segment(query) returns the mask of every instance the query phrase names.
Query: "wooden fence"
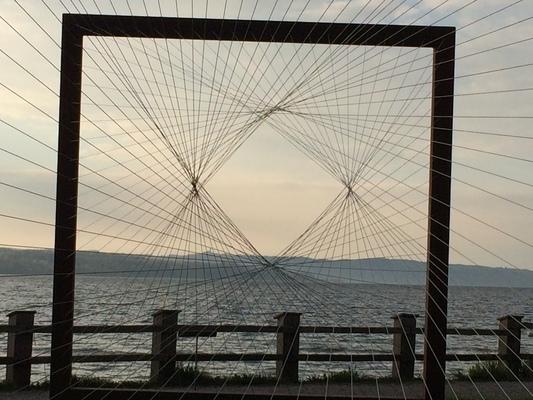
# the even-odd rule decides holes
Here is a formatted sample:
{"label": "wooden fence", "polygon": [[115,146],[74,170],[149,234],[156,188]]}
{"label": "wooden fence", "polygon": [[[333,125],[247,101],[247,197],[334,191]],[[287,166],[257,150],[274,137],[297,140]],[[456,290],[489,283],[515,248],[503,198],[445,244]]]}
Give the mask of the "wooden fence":
{"label": "wooden fence", "polygon": [[[74,326],[74,334],[131,333],[152,333],[152,353],[134,353],[74,355],[73,363],[138,362],[151,362],[151,380],[163,384],[167,382],[176,374],[176,363],[187,361],[199,362],[218,361],[234,362],[275,361],[277,378],[282,382],[298,382],[298,367],[300,362],[392,362],[392,376],[403,379],[414,378],[415,361],[423,359],[423,354],[415,353],[416,335],[424,333],[424,329],[416,326],[416,314],[401,313],[393,317],[393,327],[374,327],[308,326],[300,325],[300,314],[285,312],[276,316],[277,325],[238,325],[234,324],[212,325],[178,325],[178,310],[159,310],[153,316],[153,323],[142,325],[90,325]],[[8,325],[0,325],[0,333],[8,333],[7,355],[0,358],[0,365],[6,365],[6,381],[16,387],[24,387],[31,382],[31,365],[50,363],[50,356],[32,356],[33,334],[51,333],[51,325],[34,325],[34,311],[14,311],[8,315]],[[522,322],[522,316],[508,315],[498,319],[499,327],[495,329],[479,328],[448,328],[447,335],[476,336],[495,336],[498,346],[496,353],[482,353],[446,354],[446,361],[500,361],[506,364],[512,372],[518,373],[524,360],[533,360],[533,354],[521,353],[521,337],[523,329],[533,329],[533,323]],[[177,353],[178,337],[210,337],[222,332],[231,333],[277,334],[277,350],[275,354],[255,353]],[[366,335],[381,334],[392,335],[392,348],[390,353],[348,354],[301,353],[299,347],[300,335],[315,334],[351,334]]]}

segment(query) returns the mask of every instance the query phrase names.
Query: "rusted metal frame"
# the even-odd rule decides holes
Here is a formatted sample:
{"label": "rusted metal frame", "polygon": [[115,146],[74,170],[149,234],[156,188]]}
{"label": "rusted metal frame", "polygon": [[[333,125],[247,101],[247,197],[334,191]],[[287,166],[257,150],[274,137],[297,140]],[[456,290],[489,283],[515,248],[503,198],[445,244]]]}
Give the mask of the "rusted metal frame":
{"label": "rusted metal frame", "polygon": [[268,42],[382,46],[427,47],[434,48],[432,125],[430,159],[430,188],[428,242],[428,267],[426,313],[424,375],[427,387],[426,398],[438,400],[444,397],[444,373],[446,349],[449,219],[453,99],[453,85],[455,29],[448,27],[397,25],[373,25],[262,21],[222,20],[179,18],[86,15],[65,14],[63,18],[60,91],[59,129],[54,266],[53,313],[50,394],[56,398],[69,387],[71,379],[75,273],[81,87],[83,36],[108,36]]}

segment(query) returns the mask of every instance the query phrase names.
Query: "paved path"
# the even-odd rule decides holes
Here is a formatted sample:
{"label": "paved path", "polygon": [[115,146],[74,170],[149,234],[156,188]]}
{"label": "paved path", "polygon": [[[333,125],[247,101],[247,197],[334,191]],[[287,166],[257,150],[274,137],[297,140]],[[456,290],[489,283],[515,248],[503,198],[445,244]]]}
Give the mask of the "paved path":
{"label": "paved path", "polygon": [[[322,396],[326,394],[335,396],[359,396],[380,398],[393,397],[423,398],[423,387],[419,382],[405,383],[403,389],[399,384],[389,383],[380,383],[379,385],[367,383],[360,383],[352,387],[345,384],[330,384],[327,388],[320,384],[305,384],[300,387],[295,385],[286,385],[278,387],[276,392],[282,394],[310,394]],[[452,388],[448,387],[447,394],[447,399],[474,400],[529,400],[533,399],[533,382],[518,383],[512,382],[497,383],[489,382],[477,383],[475,386],[468,382],[455,382]],[[0,392],[0,400],[48,400],[47,392],[38,390],[17,392]],[[273,387],[269,386],[260,386],[248,390],[248,394],[272,394]],[[233,386],[222,389],[226,392],[242,392],[244,387]],[[220,388],[202,388],[202,391],[217,392]]]}

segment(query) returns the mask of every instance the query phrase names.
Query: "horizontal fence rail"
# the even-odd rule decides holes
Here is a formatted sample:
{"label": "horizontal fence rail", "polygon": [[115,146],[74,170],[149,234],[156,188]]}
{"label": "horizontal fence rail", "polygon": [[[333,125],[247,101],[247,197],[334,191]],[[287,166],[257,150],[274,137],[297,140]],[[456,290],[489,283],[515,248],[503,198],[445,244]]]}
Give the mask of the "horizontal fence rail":
{"label": "horizontal fence rail", "polygon": [[[283,328],[278,327],[274,325],[243,325],[233,324],[211,325],[181,325],[179,324],[171,328],[165,328],[164,330],[180,334],[180,332],[186,333],[190,331],[206,331],[220,333],[275,333],[282,332]],[[393,334],[402,333],[402,329],[393,327],[359,327],[319,326],[301,326],[298,331],[303,334]],[[82,325],[74,326],[73,333],[77,334],[100,333],[150,333],[162,331],[163,328],[148,324],[143,324],[139,325]],[[507,330],[503,329],[479,328],[447,328],[447,335],[476,336],[494,336],[507,334]],[[22,331],[17,326],[0,324],[0,333],[18,332],[31,333],[51,333],[52,329],[51,325],[35,325]],[[523,323],[523,329],[528,329],[533,330],[533,323]],[[416,328],[416,334],[424,334],[424,328]],[[196,336],[203,336],[199,334]]]}
{"label": "horizontal fence rail", "polygon": [[[392,377],[414,379],[414,362],[424,360],[424,355],[414,352],[416,336],[424,333],[424,329],[416,326],[416,315],[402,313],[393,317],[394,327],[362,326],[312,326],[300,325],[300,313],[284,313],[277,315],[278,325],[223,324],[219,325],[177,324],[178,310],[160,310],[154,314],[154,324],[124,325],[80,325],[73,328],[74,334],[139,333],[152,333],[152,353],[98,353],[73,355],[73,363],[151,362],[151,380],[158,382],[165,382],[176,373],[176,362],[250,362],[265,361],[276,362],[276,377],[285,382],[298,382],[298,362],[392,362]],[[8,314],[9,324],[0,325],[0,333],[8,333],[7,356],[0,357],[0,365],[6,365],[6,382],[17,387],[23,387],[31,383],[31,365],[50,363],[51,356],[32,356],[33,334],[50,334],[53,328],[49,325],[33,325],[35,311],[16,311]],[[498,353],[485,353],[447,354],[446,361],[500,361],[506,364],[512,372],[517,372],[524,361],[533,360],[533,354],[522,353],[520,349],[522,329],[533,329],[533,322],[521,322],[522,316],[508,315],[498,319],[500,328],[447,328],[447,334],[461,336],[495,336],[498,340]],[[276,354],[260,353],[176,353],[176,345],[178,338],[213,337],[218,333],[237,333],[276,334],[278,346]],[[320,334],[392,335],[392,351],[388,353],[357,354],[321,353],[299,353],[299,338],[301,334],[309,335]]]}

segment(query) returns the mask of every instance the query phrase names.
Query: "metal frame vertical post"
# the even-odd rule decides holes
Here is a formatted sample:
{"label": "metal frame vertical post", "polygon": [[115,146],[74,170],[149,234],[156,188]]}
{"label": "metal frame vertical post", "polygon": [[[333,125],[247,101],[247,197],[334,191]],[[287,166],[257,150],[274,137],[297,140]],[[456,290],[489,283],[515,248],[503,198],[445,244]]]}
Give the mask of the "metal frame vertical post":
{"label": "metal frame vertical post", "polygon": [[425,400],[445,400],[446,341],[448,294],[449,240],[451,185],[452,141],[454,90],[455,41],[455,32],[442,37],[434,49],[432,110],[431,133],[429,195],[428,224],[428,251],[427,268],[424,361]]}
{"label": "metal frame vertical post", "polygon": [[59,132],[56,197],[56,212],[52,324],[50,391],[50,398],[58,399],[67,397],[65,390],[70,386],[72,374],[72,352],[74,305],[75,269],[77,212],[80,122],[81,85],[82,67],[83,35],[69,21],[70,15],[63,15],[62,36],[59,117]]}

